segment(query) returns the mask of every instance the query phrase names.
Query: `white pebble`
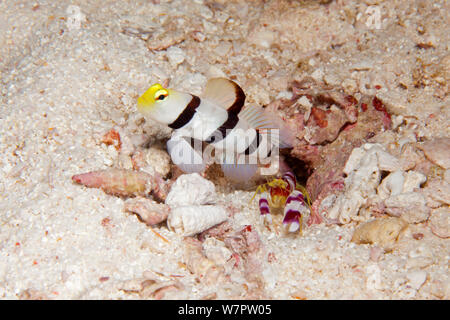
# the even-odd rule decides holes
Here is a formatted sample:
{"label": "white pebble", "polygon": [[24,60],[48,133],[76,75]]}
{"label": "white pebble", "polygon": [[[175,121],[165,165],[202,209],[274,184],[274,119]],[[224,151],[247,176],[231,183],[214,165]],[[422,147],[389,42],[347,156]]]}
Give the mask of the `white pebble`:
{"label": "white pebble", "polygon": [[378,290],[382,289],[381,282],[381,271],[378,265],[374,264],[373,264],[366,266],[366,272],[368,275],[366,281],[366,287],[370,290]]}
{"label": "white pebble", "polygon": [[281,93],[280,91],[276,97],[276,99],[291,99],[293,97],[293,93],[288,91],[281,91]]}
{"label": "white pebble", "polygon": [[228,55],[232,47],[232,44],[228,41],[222,41],[214,50],[214,52],[219,56],[223,56],[221,57]]}
{"label": "white pebble", "polygon": [[176,66],[182,63],[185,59],[185,54],[183,50],[177,47],[171,47],[167,49],[166,54],[170,64],[174,66]]}
{"label": "white pebble", "polygon": [[263,48],[270,48],[275,39],[275,34],[272,32],[267,30],[264,30],[251,34],[249,38],[249,42]]}
{"label": "white pebble", "polygon": [[315,70],[311,75],[312,78],[317,81],[322,81],[322,80],[324,76],[324,71],[320,68],[319,68]]}
{"label": "white pebble", "polygon": [[409,283],[408,283],[413,289],[417,290],[422,286],[425,281],[427,277],[427,273],[424,271],[412,271],[414,272],[409,272],[406,276],[406,277],[409,281]]}

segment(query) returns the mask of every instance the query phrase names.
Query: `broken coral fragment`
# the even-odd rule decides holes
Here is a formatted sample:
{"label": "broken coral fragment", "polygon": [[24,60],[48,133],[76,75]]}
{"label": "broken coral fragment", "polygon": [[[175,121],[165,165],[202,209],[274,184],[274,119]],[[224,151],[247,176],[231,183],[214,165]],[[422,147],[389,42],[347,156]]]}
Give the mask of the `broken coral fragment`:
{"label": "broken coral fragment", "polygon": [[353,236],[351,241],[360,244],[376,244],[381,247],[385,249],[385,251],[390,251],[397,240],[399,236],[408,226],[407,222],[399,218],[392,217],[390,218],[382,218],[370,221],[358,226],[354,232]]}
{"label": "broken coral fragment", "polygon": [[209,259],[204,255],[200,241],[193,238],[184,238],[185,249],[183,257],[183,261],[189,271],[196,275],[200,281],[206,284],[210,284],[227,281],[225,276],[223,267],[217,265],[210,259]]}
{"label": "broken coral fragment", "polygon": [[268,274],[263,275],[264,268],[265,252],[263,244],[257,231],[250,225],[246,225],[239,231],[226,237],[224,240],[225,244],[233,253],[232,257],[235,259],[234,267],[242,270],[245,281],[249,291],[245,299],[263,299],[266,297],[265,288]]}
{"label": "broken coral fragment", "polygon": [[384,201],[385,208],[385,212],[392,216],[401,217],[409,223],[418,223],[426,221],[428,219],[430,212],[430,208],[426,206],[426,201],[425,197],[421,194],[416,192],[411,192],[407,193],[404,193],[389,197],[389,198]]}
{"label": "broken coral fragment", "polygon": [[359,148],[354,148],[346,164],[344,169],[344,173],[349,174],[354,171],[363,166],[368,162],[368,158],[371,154],[375,154],[377,159],[377,165],[381,171],[382,170],[391,172],[392,171],[399,170],[401,167],[398,159],[387,152],[384,147],[380,144],[374,143],[367,143]]}
{"label": "broken coral fragment", "polygon": [[380,182],[381,174],[381,170],[390,171],[398,170],[399,166],[398,159],[387,153],[381,145],[377,144],[366,144],[359,148],[355,148],[352,152],[347,162],[343,171],[347,176],[344,181],[345,185],[344,192],[338,195],[331,207],[326,212],[326,218],[330,221],[337,221],[344,224],[348,223],[352,220],[357,220],[357,216],[360,208],[366,203],[368,199],[376,194],[376,189]]}
{"label": "broken coral fragment", "polygon": [[[182,283],[176,280],[162,281],[153,276],[149,278],[145,276],[145,273],[150,273],[144,271],[144,278],[138,278],[127,280],[122,282],[120,289],[126,293],[131,294],[139,294],[139,297],[143,299],[152,299],[159,300],[163,299],[166,293],[173,290],[180,291],[184,289],[184,287]],[[172,296],[170,298],[174,299]]]}
{"label": "broken coral fragment", "polygon": [[422,145],[419,145],[419,148],[421,148],[425,154],[426,157],[432,162],[446,169],[450,169],[450,138],[436,138],[436,139],[424,142]]}
{"label": "broken coral fragment", "polygon": [[[343,94],[341,89],[325,87],[321,84],[305,81],[293,84],[294,99],[278,103],[280,109],[285,105],[288,120],[297,125],[297,142],[292,150],[291,155],[306,163],[309,168],[314,168],[314,172],[307,178],[307,188],[313,201],[311,215],[308,221],[308,225],[323,222],[322,215],[326,216],[328,210],[332,205],[338,193],[344,189],[344,178],[343,169],[353,150],[359,147],[377,134],[390,127],[390,116],[383,107],[381,100],[364,95],[357,100],[355,97]],[[322,112],[315,114],[319,121],[326,120],[328,125],[322,128],[306,113],[297,107],[303,97],[312,101],[311,106],[324,106],[327,113],[327,118],[321,118]],[[381,166],[399,167],[399,162],[390,157],[388,159],[380,158]],[[330,117],[337,112],[337,108],[345,112],[348,121],[340,122],[339,117],[335,119]],[[324,219],[329,223],[335,223],[340,222],[335,212],[336,217]],[[329,140],[332,132],[337,133],[335,139]],[[297,170],[296,174],[302,177],[302,173]],[[300,100],[294,101],[297,96],[301,96]],[[347,221],[349,219],[344,217],[343,220]],[[355,208],[355,203],[350,206]],[[316,145],[310,145],[313,141]],[[302,125],[298,125],[299,121]]]}
{"label": "broken coral fragment", "polygon": [[432,210],[430,218],[428,223],[433,234],[441,238],[450,238],[450,209],[447,205],[439,208]]}
{"label": "broken coral fragment", "polygon": [[383,179],[377,189],[378,196],[384,200],[390,196],[394,196],[398,195],[402,193],[408,193],[420,188],[420,185],[426,181],[426,176],[421,173],[412,170],[407,172],[398,170],[391,173]]}
{"label": "broken coral fragment", "polygon": [[436,208],[442,205],[450,205],[450,184],[446,180],[438,179],[433,179],[427,183],[426,187],[424,187],[421,191],[427,199],[427,205],[432,208]]}
{"label": "broken coral fragment", "polygon": [[139,218],[139,219],[145,223],[150,226],[155,225],[162,222],[166,220],[170,211],[170,207],[167,205],[158,203],[152,200],[145,198],[139,198],[126,199],[124,206],[124,210],[136,214]]}
{"label": "broken coral fragment", "polygon": [[385,199],[389,197],[391,195],[397,195],[401,193],[402,193],[403,187],[403,186],[405,179],[403,172],[399,170],[398,170],[391,173],[383,179],[377,189],[377,192],[380,197],[380,198]]}
{"label": "broken coral fragment", "polygon": [[102,136],[101,142],[104,143],[109,146],[109,145],[113,145],[116,149],[116,150],[120,150],[122,144],[120,135],[118,131],[114,129],[110,129],[109,131]]}
{"label": "broken coral fragment", "polygon": [[203,252],[208,259],[212,260],[215,264],[220,266],[224,266],[230,258],[233,253],[226,247],[224,242],[213,237],[207,237],[202,243]]}
{"label": "broken coral fragment", "polygon": [[166,293],[169,291],[174,291],[174,290],[178,291],[184,289],[184,287],[182,283],[178,281],[174,280],[168,281],[161,281],[150,279],[146,279],[141,284],[141,289],[139,293],[140,298],[147,299],[152,298],[156,300],[160,300],[164,298]]}

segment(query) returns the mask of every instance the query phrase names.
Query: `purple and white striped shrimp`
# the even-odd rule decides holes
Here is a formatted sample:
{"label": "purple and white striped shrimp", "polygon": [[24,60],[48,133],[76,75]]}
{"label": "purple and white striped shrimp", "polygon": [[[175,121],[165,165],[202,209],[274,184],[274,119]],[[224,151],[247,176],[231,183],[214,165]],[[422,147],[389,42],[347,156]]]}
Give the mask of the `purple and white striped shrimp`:
{"label": "purple and white striped shrimp", "polygon": [[287,172],[280,178],[276,178],[263,185],[258,186],[256,193],[261,193],[259,204],[260,213],[266,223],[272,224],[271,209],[284,208],[283,226],[287,229],[288,232],[302,232],[302,217],[309,212],[309,197],[305,188],[298,184],[294,175],[292,172]]}

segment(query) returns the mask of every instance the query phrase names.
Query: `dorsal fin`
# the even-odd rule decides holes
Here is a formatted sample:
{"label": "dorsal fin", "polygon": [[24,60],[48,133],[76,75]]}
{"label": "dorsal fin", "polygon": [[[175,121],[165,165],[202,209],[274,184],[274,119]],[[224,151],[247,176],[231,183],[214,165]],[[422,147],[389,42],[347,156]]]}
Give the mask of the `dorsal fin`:
{"label": "dorsal fin", "polygon": [[241,110],[244,104],[245,100],[245,95],[243,91],[238,84],[228,79],[224,78],[211,78],[207,83],[203,94],[203,98],[212,102],[228,111],[233,113],[237,115]]}

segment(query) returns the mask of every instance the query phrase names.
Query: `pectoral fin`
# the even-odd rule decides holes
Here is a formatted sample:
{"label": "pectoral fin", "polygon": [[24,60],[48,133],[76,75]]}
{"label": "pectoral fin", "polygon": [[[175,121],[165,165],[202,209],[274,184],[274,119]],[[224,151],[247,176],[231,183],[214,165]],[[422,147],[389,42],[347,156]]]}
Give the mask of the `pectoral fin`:
{"label": "pectoral fin", "polygon": [[169,153],[174,164],[178,166],[181,170],[187,173],[202,172],[206,169],[206,164],[203,159],[202,154],[202,145],[201,141],[192,139],[192,138],[180,136],[173,136],[167,143],[167,149]]}

